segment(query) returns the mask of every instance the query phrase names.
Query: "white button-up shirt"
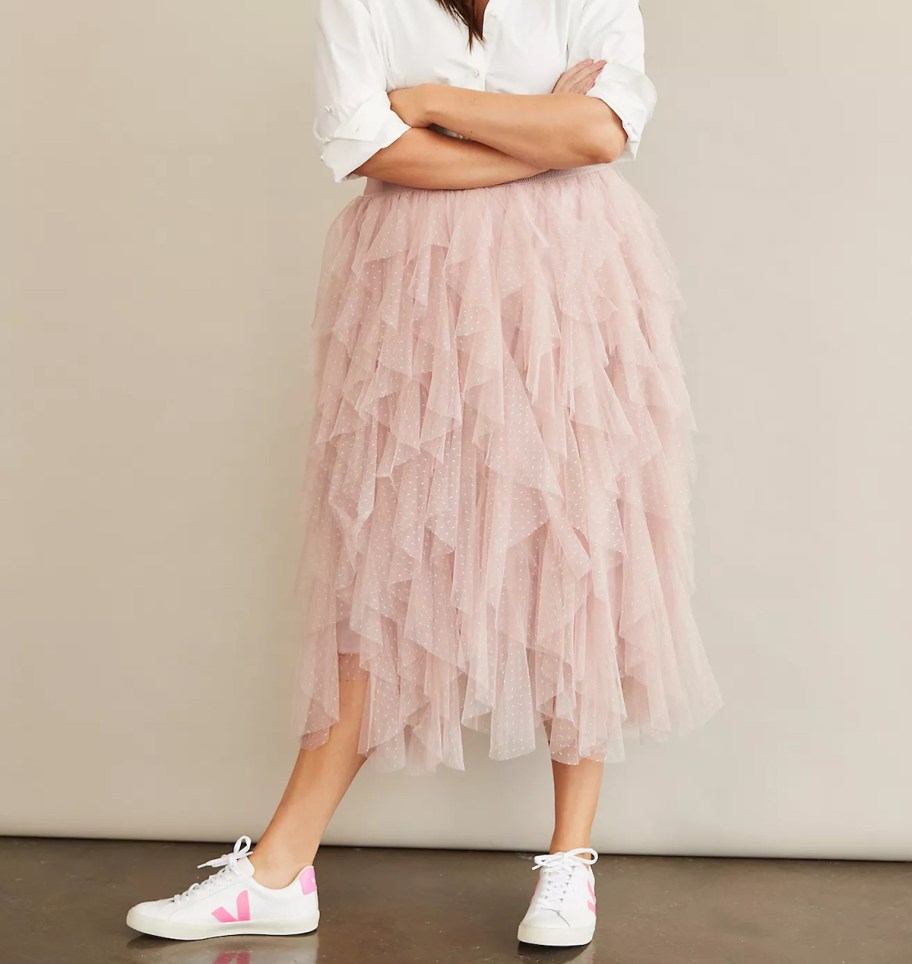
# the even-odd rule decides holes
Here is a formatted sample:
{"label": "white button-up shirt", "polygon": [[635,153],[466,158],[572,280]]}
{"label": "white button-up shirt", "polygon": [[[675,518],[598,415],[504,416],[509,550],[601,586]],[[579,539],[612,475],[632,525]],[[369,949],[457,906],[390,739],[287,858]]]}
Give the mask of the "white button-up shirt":
{"label": "white button-up shirt", "polygon": [[484,16],[485,42],[468,45],[468,31],[434,0],[319,0],[316,59],[316,109],[314,132],[323,149],[321,156],[337,182],[358,176],[352,173],[377,151],[388,146],[410,129],[391,108],[387,92],[424,83],[448,84],[472,89],[520,94],[549,94],[560,74],[585,58],[608,61],[588,95],[600,98],[618,114],[628,137],[622,158],[635,158],[645,125],[655,109],[656,89],[645,73],[643,22],[638,0],[489,0]]}

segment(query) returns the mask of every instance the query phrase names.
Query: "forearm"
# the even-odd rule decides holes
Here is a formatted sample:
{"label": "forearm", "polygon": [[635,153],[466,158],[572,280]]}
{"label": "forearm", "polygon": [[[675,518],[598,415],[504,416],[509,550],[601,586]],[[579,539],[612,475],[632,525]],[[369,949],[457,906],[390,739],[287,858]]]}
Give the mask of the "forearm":
{"label": "forearm", "polygon": [[375,154],[356,170],[358,174],[405,186],[436,189],[463,189],[488,186],[511,181],[537,174],[548,168],[544,165],[537,165],[510,155],[485,144],[464,140],[421,128],[412,128],[390,145]]}
{"label": "forearm", "polygon": [[614,161],[622,152],[627,138],[618,116],[600,99],[572,93],[537,95],[511,94],[471,90],[449,85],[427,84],[415,89],[422,125],[434,123],[536,166],[544,168],[567,168]]}

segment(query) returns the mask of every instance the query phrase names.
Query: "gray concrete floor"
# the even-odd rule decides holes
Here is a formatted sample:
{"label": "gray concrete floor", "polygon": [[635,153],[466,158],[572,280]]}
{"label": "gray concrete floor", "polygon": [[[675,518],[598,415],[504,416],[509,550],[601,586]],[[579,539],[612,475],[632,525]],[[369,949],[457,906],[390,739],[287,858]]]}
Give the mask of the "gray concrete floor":
{"label": "gray concrete floor", "polygon": [[602,856],[597,865],[600,918],[595,940],[583,950],[539,950],[516,943],[515,932],[535,880],[526,855],[506,853],[342,848],[324,848],[317,861],[322,917],[318,932],[302,938],[227,938],[185,943],[140,936],[126,928],[124,914],[131,903],[170,895],[206,875],[194,867],[220,852],[219,845],[104,841],[0,838],[0,964],[129,964],[387,964],[498,964],[502,962],[615,964],[912,964],[912,864],[884,863]]}

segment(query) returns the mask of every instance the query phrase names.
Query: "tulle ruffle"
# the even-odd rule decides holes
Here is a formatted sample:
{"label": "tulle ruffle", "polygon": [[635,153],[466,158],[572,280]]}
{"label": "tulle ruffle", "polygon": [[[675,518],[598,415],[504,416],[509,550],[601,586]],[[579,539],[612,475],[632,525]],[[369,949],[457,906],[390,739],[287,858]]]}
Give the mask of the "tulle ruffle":
{"label": "tulle ruffle", "polygon": [[327,239],[314,323],[315,403],[303,491],[304,537],[299,580],[305,616],[293,726],[304,747],[320,746],[339,716],[339,679],[369,681],[359,747],[377,769],[464,768],[462,726],[490,733],[490,757],[505,760],[531,751],[543,730],[555,761],[622,760],[625,736],[635,730],[644,740],[663,740],[704,723],[722,703],[689,604],[694,587],[689,502],[695,428],[676,341],[681,299],[673,265],[651,210],[622,175],[606,167],[543,176],[496,187],[457,192],[383,188],[352,201],[335,220]]}

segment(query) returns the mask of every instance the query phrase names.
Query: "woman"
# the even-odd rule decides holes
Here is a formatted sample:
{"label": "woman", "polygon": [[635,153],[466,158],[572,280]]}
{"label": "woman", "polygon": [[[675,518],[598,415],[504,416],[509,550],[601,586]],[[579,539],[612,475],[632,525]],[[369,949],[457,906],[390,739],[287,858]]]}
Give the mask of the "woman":
{"label": "woman", "polygon": [[364,194],[347,206],[329,230],[315,320],[317,392],[306,485],[307,528],[300,583],[309,595],[295,722],[302,748],[281,804],[251,858],[249,837],[211,864],[222,870],[174,898],[136,906],[127,920],[140,931],[185,939],[232,933],[303,933],[317,926],[318,910],[313,861],[325,826],[364,761],[385,769],[463,768],[462,725],[487,731],[493,759],[532,752],[541,723],[552,760],[556,820],[548,852],[534,857],[540,876],[518,939],[542,945],[581,945],[591,940],[595,924],[592,827],[605,762],[623,758],[622,726],[654,741],[692,729],[716,711],[721,700],[690,611],[692,576],[689,505],[692,417],[675,341],[679,301],[672,266],[651,211],[617,170],[614,162],[633,159],[655,104],[655,89],[644,72],[643,22],[634,0],[320,0],[315,131],[335,181],[367,177]]}

